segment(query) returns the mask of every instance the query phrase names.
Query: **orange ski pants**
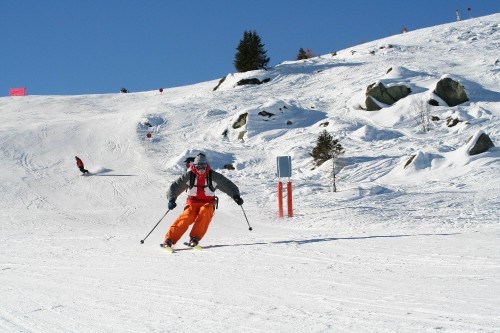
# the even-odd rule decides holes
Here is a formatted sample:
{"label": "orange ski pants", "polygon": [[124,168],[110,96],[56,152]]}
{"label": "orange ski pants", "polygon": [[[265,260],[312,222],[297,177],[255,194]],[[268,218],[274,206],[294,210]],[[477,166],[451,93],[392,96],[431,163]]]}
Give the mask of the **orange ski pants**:
{"label": "orange ski pants", "polygon": [[190,203],[185,206],[182,214],[178,216],[176,220],[172,224],[165,237],[165,239],[170,238],[174,245],[178,241],[187,230],[191,224],[194,224],[189,234],[190,238],[195,237],[200,241],[206,233],[215,211],[215,207],[213,203]]}

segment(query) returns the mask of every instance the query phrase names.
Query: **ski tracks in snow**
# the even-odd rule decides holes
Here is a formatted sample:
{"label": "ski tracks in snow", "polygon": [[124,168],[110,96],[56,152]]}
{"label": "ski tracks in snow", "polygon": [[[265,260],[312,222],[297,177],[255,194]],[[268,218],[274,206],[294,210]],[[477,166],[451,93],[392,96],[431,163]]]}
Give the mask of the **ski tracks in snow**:
{"label": "ski tracks in snow", "polygon": [[[203,251],[186,251],[163,258],[164,263],[173,269],[172,275],[180,277],[195,271],[189,280],[176,279],[174,285],[165,285],[166,292],[177,296],[171,302],[176,303],[175,318],[182,318],[184,313],[204,313],[194,326],[209,323],[213,331],[233,328],[258,330],[262,327],[279,332],[291,330],[304,331],[334,331],[336,327],[350,327],[355,331],[363,331],[367,327],[379,327],[390,326],[392,330],[437,330],[445,321],[448,328],[458,330],[468,329],[489,330],[494,328],[483,323],[479,314],[495,312],[495,299],[489,295],[488,281],[492,282],[498,267],[493,263],[494,253],[489,253],[488,246],[493,244],[495,236],[490,236],[490,243],[476,248],[465,248],[450,256],[450,248],[474,240],[473,234],[447,233],[410,234],[345,236],[297,235],[289,239],[274,238],[255,241],[231,243],[229,239],[222,239],[219,244],[205,246]],[[469,312],[453,306],[456,302],[470,302]],[[214,317],[224,318],[223,324],[212,323]],[[185,318],[178,321],[181,328]],[[224,270],[217,269],[223,264]]]}

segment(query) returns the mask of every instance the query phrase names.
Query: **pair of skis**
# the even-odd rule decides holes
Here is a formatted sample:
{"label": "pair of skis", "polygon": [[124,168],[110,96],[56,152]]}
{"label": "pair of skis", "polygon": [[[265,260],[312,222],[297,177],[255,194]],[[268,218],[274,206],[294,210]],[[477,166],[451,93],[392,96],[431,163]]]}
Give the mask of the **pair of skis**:
{"label": "pair of skis", "polygon": [[[195,250],[202,250],[202,247],[199,245],[193,246],[188,242],[184,242],[183,245],[187,246]],[[176,251],[171,247],[167,246],[163,243],[159,246],[167,250],[167,252],[172,253]]]}

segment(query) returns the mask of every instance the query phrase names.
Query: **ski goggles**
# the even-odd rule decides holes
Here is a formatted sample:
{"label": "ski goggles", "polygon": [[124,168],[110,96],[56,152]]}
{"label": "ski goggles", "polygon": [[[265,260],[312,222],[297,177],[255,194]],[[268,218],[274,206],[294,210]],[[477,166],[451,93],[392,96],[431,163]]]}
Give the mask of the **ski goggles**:
{"label": "ski goggles", "polygon": [[199,171],[201,171],[206,170],[207,166],[208,165],[195,165],[195,169]]}

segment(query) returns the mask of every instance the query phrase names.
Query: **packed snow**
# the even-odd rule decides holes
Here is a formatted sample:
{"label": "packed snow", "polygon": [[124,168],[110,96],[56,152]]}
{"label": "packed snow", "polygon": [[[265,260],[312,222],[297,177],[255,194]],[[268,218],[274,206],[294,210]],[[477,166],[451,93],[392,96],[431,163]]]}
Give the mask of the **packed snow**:
{"label": "packed snow", "polygon": [[[307,60],[284,62],[268,70],[227,74],[225,82],[213,81],[158,91],[99,95],[0,97],[0,332],[500,332],[500,119],[500,13],[397,35]],[[159,246],[171,222],[181,213],[185,195],[179,196],[177,208],[167,213],[166,189],[185,171],[184,159],[205,151],[212,166],[239,186],[244,203],[241,207],[220,191],[220,203],[199,252],[179,244],[171,255]],[[431,122],[429,132],[421,129],[414,105],[431,98],[438,79],[451,77],[463,85],[471,101],[455,106],[433,106],[430,112],[441,120]],[[411,88],[410,96],[374,112],[362,111],[366,87],[377,81],[389,86],[401,83]],[[332,191],[332,160],[316,168],[310,155],[320,133],[325,129],[340,141],[346,152],[337,162],[337,192]],[[292,182],[293,217],[288,217],[285,192],[284,218],[278,218],[277,182]],[[496,146],[479,155],[469,156],[467,139],[486,133]],[[277,156],[292,156],[292,178],[277,178]],[[265,84],[240,86],[236,83],[243,78],[271,79]],[[93,174],[83,177],[74,162],[77,154]],[[461,120],[454,128],[446,125],[447,116]],[[246,123],[235,129],[233,125],[246,113]],[[158,222],[157,228],[140,244]]]}

